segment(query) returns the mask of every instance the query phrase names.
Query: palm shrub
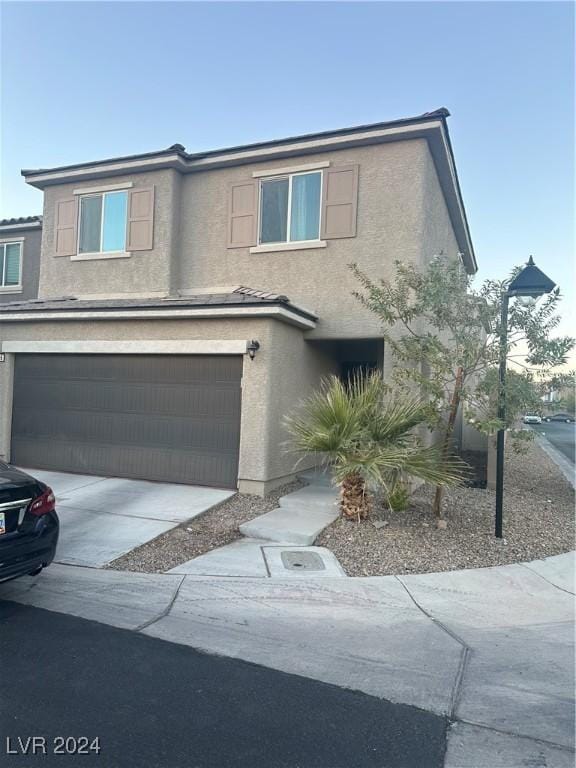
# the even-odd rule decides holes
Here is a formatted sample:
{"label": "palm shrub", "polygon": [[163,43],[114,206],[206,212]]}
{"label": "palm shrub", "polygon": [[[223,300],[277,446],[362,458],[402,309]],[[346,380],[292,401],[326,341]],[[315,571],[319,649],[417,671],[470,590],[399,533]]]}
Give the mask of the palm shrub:
{"label": "palm shrub", "polygon": [[319,389],[303,402],[295,414],[288,417],[285,423],[291,437],[290,448],[304,455],[320,455],[323,462],[332,466],[335,480],[341,489],[341,512],[346,517],[360,521],[368,516],[370,509],[370,487],[381,487],[389,497],[398,483],[412,476],[437,485],[457,485],[461,480],[464,464],[456,459],[444,460],[440,451],[435,447],[424,447],[413,430],[428,419],[427,406],[420,398],[405,396],[399,397],[389,394],[380,374],[374,373],[368,375],[357,375],[344,384],[336,375],[325,379]]}

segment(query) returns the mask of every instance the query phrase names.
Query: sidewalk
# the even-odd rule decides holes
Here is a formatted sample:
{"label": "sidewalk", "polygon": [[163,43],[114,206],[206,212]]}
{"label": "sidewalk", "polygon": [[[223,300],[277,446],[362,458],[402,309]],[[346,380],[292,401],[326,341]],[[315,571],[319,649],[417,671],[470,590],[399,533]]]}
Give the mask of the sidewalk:
{"label": "sidewalk", "polygon": [[494,568],[401,577],[299,579],[215,577],[169,574],[144,574],[54,565],[38,578],[26,578],[0,586],[0,597],[121,627],[221,655],[240,658],[273,668],[361,691],[390,701],[411,704],[447,717],[451,724],[445,768],[510,768],[517,765],[573,766],[574,558],[570,553],[541,561]]}

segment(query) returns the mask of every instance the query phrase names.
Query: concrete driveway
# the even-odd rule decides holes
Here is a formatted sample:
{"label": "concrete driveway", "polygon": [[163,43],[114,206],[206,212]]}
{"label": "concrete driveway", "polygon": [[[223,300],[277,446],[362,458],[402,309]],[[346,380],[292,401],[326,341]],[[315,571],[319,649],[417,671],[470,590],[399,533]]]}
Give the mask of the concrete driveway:
{"label": "concrete driveway", "polygon": [[56,494],[57,510],[61,523],[61,530],[56,561],[67,564],[101,567],[122,555],[167,531],[179,524],[202,513],[233,495],[234,491],[176,484],[168,484],[136,480],[26,469],[25,471],[49,485]]}

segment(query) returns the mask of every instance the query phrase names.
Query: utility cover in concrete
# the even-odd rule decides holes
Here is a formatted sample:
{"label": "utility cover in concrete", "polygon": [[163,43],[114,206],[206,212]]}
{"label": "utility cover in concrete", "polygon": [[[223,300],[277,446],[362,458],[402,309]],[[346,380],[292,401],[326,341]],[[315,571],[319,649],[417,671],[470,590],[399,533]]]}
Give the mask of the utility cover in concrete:
{"label": "utility cover in concrete", "polygon": [[281,559],[284,567],[289,570],[303,570],[314,571],[325,570],[325,566],[322,560],[316,553],[303,550],[297,551],[281,551]]}
{"label": "utility cover in concrete", "polygon": [[291,578],[306,577],[310,579],[321,577],[345,577],[346,574],[334,554],[328,549],[321,547],[298,547],[264,546],[262,549],[269,573],[272,578]]}

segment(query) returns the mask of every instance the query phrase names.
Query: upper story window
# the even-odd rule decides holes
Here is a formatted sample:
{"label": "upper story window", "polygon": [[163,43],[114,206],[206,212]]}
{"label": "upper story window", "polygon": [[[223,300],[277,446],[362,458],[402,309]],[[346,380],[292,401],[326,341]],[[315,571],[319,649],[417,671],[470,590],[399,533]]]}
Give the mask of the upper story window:
{"label": "upper story window", "polygon": [[101,253],[124,252],[126,248],[126,239],[128,196],[128,191],[115,191],[88,195],[80,197],[79,232],[78,253]]}
{"label": "upper story window", "polygon": [[265,244],[319,240],[320,234],[320,221],[322,178],[322,171],[316,172],[292,174],[286,176],[260,180],[260,215],[259,242]]}
{"label": "upper story window", "polygon": [[22,242],[15,242],[13,243],[0,243],[0,288],[19,288],[21,284]]}

